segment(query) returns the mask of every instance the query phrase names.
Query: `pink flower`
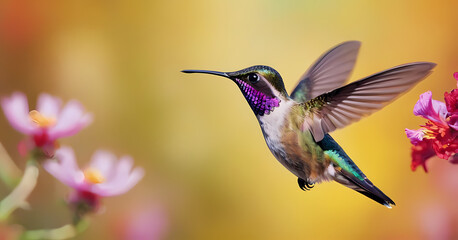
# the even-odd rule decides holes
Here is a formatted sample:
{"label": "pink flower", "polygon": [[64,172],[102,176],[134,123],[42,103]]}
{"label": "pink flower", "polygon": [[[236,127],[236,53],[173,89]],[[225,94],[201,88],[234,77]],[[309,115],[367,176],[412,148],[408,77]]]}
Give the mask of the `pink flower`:
{"label": "pink flower", "polygon": [[68,147],[62,147],[56,151],[55,159],[49,159],[42,165],[46,170],[64,184],[72,188],[76,191],[70,202],[77,204],[84,202],[89,205],[93,209],[97,207],[100,197],[105,197],[119,195],[125,193],[138,183],[144,175],[144,170],[139,167],[132,170],[133,161],[131,157],[127,156],[122,157],[116,162],[116,156],[109,152],[100,150],[95,152],[88,167],[81,169],[77,166],[73,150]]}
{"label": "pink flower", "polygon": [[92,115],[85,112],[84,108],[78,101],[74,100],[69,101],[62,109],[62,103],[61,99],[52,96],[48,94],[41,94],[38,99],[36,110],[29,110],[27,99],[23,93],[16,92],[9,97],[2,97],[1,104],[6,117],[12,126],[18,131],[31,137],[20,145],[20,149],[25,150],[20,152],[23,154],[36,147],[41,148],[48,156],[52,155],[57,144],[56,140],[60,138],[74,135],[92,122]]}
{"label": "pink flower", "polygon": [[77,166],[73,150],[68,147],[63,147],[56,151],[56,156],[57,161],[52,159],[46,161],[43,166],[51,174],[66,185],[78,191],[82,191],[91,192],[99,196],[105,197],[119,195],[125,193],[138,183],[145,173],[142,168],[138,167],[131,171],[133,163],[132,157],[124,156],[116,163],[116,156],[109,152],[101,150],[95,152],[91,159],[89,166],[82,170]]}
{"label": "pink flower", "polygon": [[[458,103],[458,89],[454,89],[449,93],[444,94],[445,103],[432,99],[432,93],[429,91],[421,95],[414,108],[414,115],[422,117],[429,120],[425,125],[422,125],[420,129],[416,130],[405,129],[406,135],[414,146],[412,148],[412,163],[411,167],[413,171],[418,166],[423,166],[424,170],[427,171],[426,164],[427,160],[434,156],[447,160],[451,163],[458,164]],[[458,74],[456,73],[453,75],[457,78]]]}

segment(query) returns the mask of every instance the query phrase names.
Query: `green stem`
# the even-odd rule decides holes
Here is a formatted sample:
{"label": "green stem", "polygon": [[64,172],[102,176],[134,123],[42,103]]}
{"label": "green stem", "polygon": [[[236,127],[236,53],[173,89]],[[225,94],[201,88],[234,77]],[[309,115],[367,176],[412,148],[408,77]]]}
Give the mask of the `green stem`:
{"label": "green stem", "polygon": [[2,144],[0,143],[0,179],[10,188],[14,188],[19,182],[20,181],[22,172],[21,171],[16,165],[7,152],[4,148]]}
{"label": "green stem", "polygon": [[12,212],[18,208],[27,208],[29,205],[26,200],[33,190],[35,188],[39,172],[36,161],[34,160],[28,160],[26,168],[23,177],[19,183],[13,191],[5,198],[0,202],[0,221],[5,221],[9,216]]}
{"label": "green stem", "polygon": [[58,228],[52,229],[30,230],[23,232],[20,238],[22,240],[27,240],[48,239],[56,239],[54,240],[66,239],[74,237],[78,234],[86,230],[89,224],[89,221],[81,220],[76,225],[68,224]]}

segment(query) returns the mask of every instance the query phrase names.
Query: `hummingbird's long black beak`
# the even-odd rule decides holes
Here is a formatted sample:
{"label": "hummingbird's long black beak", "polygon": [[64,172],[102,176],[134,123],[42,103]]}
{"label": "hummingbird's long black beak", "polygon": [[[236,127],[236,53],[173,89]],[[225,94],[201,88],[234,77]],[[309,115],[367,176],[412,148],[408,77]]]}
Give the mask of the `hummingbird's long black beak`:
{"label": "hummingbird's long black beak", "polygon": [[180,72],[187,73],[197,73],[210,74],[224,77],[229,78],[231,77],[227,74],[228,73],[216,71],[200,70],[184,70]]}

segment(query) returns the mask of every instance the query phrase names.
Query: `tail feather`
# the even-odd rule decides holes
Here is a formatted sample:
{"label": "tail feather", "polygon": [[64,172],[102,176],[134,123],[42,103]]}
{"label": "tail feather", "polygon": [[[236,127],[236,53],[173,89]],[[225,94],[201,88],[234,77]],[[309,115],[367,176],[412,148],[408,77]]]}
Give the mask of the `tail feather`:
{"label": "tail feather", "polygon": [[336,176],[335,180],[343,185],[352,189],[379,203],[391,209],[391,205],[396,205],[393,200],[383,193],[380,189],[373,185],[371,181],[365,177],[363,182],[359,179],[354,177],[350,174],[341,169],[341,170],[336,171]]}
{"label": "tail feather", "polygon": [[356,165],[340,146],[334,140],[329,134],[326,134],[321,142],[317,142],[324,151],[325,149],[325,154],[329,157],[332,162],[335,171],[331,175],[333,176],[334,180],[360,193],[389,208],[391,208],[391,205],[395,205],[395,203],[379,189],[375,186],[372,183],[365,175]]}

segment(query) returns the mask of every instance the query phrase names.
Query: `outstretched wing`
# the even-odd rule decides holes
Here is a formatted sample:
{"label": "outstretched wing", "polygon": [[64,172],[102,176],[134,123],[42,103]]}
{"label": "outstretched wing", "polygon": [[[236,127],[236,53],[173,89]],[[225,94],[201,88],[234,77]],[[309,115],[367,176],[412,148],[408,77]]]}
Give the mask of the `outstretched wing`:
{"label": "outstretched wing", "polygon": [[375,111],[380,109],[409,89],[430,74],[436,64],[427,62],[417,62],[402,65],[383,71],[321,95],[307,102],[300,104],[304,108],[305,118],[303,125],[303,130],[310,130],[316,142],[321,141],[326,133],[331,132],[337,128],[341,128],[370,114]]}
{"label": "outstretched wing", "polygon": [[357,41],[349,41],[340,44],[324,54],[306,71],[300,79],[298,84],[291,94],[291,98],[298,102],[305,102],[322,94],[342,86],[349,76],[354,66],[361,43]]}

